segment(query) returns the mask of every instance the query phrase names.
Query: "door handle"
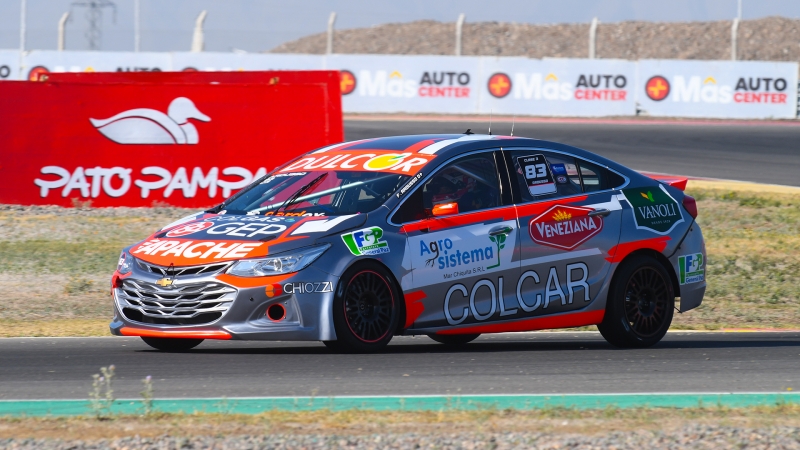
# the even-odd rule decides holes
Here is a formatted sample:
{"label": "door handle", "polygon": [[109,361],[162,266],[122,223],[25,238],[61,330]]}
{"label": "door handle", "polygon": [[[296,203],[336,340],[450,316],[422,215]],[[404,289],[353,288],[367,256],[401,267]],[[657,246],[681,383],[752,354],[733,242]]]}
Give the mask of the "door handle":
{"label": "door handle", "polygon": [[512,227],[505,226],[507,227],[504,227],[492,230],[489,232],[489,236],[506,235],[507,235],[513,231]]}
{"label": "door handle", "polygon": [[606,209],[595,209],[587,214],[591,217],[594,216],[608,216],[611,212],[610,210]]}

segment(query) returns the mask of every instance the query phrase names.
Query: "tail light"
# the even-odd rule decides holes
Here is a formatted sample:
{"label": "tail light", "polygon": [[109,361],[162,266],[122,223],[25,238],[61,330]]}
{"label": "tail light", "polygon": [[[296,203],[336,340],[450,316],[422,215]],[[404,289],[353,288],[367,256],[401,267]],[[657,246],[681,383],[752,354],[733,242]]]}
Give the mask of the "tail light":
{"label": "tail light", "polygon": [[696,220],[698,213],[696,201],[692,196],[685,195],[682,202],[685,210]]}

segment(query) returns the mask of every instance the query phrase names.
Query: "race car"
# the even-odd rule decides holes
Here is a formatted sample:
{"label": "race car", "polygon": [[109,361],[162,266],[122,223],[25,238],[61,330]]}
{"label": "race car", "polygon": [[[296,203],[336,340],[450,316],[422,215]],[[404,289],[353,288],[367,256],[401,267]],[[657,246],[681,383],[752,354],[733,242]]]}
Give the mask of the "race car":
{"label": "race car", "polygon": [[667,178],[656,180],[585,150],[558,143],[520,137],[468,134],[419,135],[389,137],[334,144],[295,158],[213,208],[171,223],[145,240],[124,249],[111,282],[115,313],[110,328],[113,335],[139,336],[149,345],[162,351],[187,351],[207,339],[236,340],[318,340],[337,352],[369,352],[382,350],[395,335],[425,335],[445,345],[464,345],[484,333],[514,332],[596,325],[606,340],[617,347],[648,347],[660,341],[670,327],[674,310],[685,312],[701,304],[705,289],[705,243],[698,223],[696,201],[683,192],[687,179]]}

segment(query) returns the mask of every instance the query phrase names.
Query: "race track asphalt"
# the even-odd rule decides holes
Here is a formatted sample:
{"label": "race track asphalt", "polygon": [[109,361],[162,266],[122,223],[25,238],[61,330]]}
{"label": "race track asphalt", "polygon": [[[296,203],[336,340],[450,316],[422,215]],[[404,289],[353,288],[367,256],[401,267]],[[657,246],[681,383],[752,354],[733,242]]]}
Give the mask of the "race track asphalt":
{"label": "race track asphalt", "polygon": [[115,390],[117,398],[138,398],[142,378],[152,375],[157,398],[278,396],[507,394],[691,392],[773,392],[800,389],[800,332],[766,333],[700,333],[670,332],[663,341],[651,349],[621,350],[609,346],[596,331],[483,335],[477,341],[460,349],[450,349],[425,337],[397,337],[383,354],[343,355],[330,353],[321,343],[206,341],[190,353],[170,354],[153,351],[137,338],[0,338],[0,399],[87,399],[92,376],[100,367],[115,364],[117,375]]}
{"label": "race track asphalt", "polygon": [[[514,135],[556,141],[592,151],[636,170],[700,177],[715,178],[795,186],[800,186],[800,126],[741,124],[698,125],[662,124],[557,123],[553,122],[518,123],[514,127]],[[466,118],[458,122],[345,120],[345,139],[351,140],[393,135],[439,133],[462,133],[470,128],[477,133],[487,133],[489,122]],[[511,123],[494,121],[492,128],[495,134],[510,134]]]}

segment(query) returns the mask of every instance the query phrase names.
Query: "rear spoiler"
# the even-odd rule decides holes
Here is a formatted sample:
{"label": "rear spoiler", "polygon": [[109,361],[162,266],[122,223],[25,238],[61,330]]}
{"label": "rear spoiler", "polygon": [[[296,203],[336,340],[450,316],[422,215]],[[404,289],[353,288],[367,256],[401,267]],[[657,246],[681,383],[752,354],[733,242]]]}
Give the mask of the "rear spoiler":
{"label": "rear spoiler", "polygon": [[655,180],[666,184],[679,189],[682,191],[685,191],[688,181],[688,177],[683,177],[671,175],[658,174],[645,172],[640,172],[644,175],[650,178]]}

